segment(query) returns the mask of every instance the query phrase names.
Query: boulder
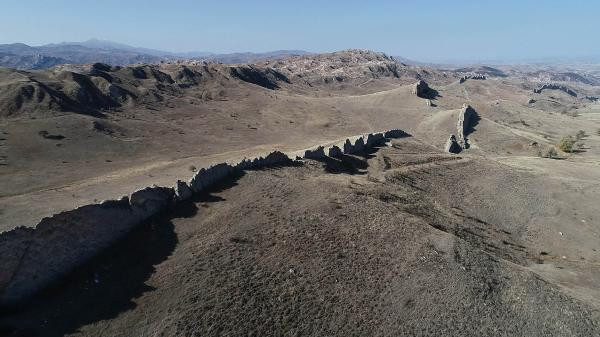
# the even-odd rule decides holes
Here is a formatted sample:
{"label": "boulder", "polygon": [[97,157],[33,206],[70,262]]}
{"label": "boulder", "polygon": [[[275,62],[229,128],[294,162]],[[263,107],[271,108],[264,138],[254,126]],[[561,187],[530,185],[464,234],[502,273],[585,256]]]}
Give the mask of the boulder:
{"label": "boulder", "polygon": [[470,124],[476,114],[475,110],[471,106],[467,104],[463,104],[463,106],[459,114],[457,122],[457,131],[458,137],[456,137],[459,144],[464,148],[468,147],[467,139],[466,137],[470,127]]}
{"label": "boulder", "polygon": [[143,219],[148,218],[157,214],[167,209],[173,199],[175,192],[173,188],[159,187],[149,187],[136,191],[128,198],[132,209],[136,212],[140,214]]}
{"label": "boulder", "polygon": [[421,80],[420,80],[414,84],[413,87],[412,93],[417,96],[423,98],[427,98],[430,92],[430,89],[428,85],[425,81]]}
{"label": "boulder", "polygon": [[311,159],[322,159],[326,157],[323,146],[319,146],[315,149],[311,150],[306,150],[304,156],[304,158]]}
{"label": "boulder", "polygon": [[343,153],[341,149],[336,145],[332,145],[328,150],[328,156],[334,158],[338,158],[343,156]]}
{"label": "boulder", "polygon": [[460,153],[462,150],[462,148],[457,141],[455,135],[450,135],[449,139],[448,140],[445,145],[445,151],[451,153],[455,153],[453,154]]}
{"label": "boulder", "polygon": [[193,192],[186,182],[179,180],[178,180],[175,185],[175,195],[176,201],[183,201],[188,199],[192,197]]}

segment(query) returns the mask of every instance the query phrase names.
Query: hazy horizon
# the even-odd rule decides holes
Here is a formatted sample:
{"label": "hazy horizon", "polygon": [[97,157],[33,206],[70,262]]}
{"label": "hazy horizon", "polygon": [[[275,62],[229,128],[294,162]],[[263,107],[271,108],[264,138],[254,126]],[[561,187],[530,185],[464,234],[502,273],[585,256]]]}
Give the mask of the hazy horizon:
{"label": "hazy horizon", "polygon": [[523,3],[514,0],[491,4],[471,1],[459,1],[451,3],[431,0],[426,8],[417,3],[400,3],[389,1],[378,1],[363,5],[356,1],[306,2],[302,4],[267,1],[253,4],[239,1],[172,1],[169,5],[153,0],[140,5],[130,2],[106,1],[101,4],[84,4],[71,0],[58,0],[51,3],[35,0],[25,4],[15,2],[4,4],[0,13],[0,43],[23,43],[34,46],[62,42],[79,42],[94,38],[116,42],[138,47],[175,52],[210,52],[214,53],[263,52],[278,50],[303,50],[317,53],[353,48],[368,49],[423,62],[477,62],[595,57],[600,55],[600,46],[592,43],[599,28],[595,16],[600,10],[600,3],[589,1],[551,1]]}

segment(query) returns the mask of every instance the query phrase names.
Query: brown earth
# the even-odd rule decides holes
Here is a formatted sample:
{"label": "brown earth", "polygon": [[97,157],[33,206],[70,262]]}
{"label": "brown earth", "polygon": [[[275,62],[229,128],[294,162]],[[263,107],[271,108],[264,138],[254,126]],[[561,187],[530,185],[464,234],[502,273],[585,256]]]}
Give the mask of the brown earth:
{"label": "brown earth", "polygon": [[[550,90],[534,95],[537,84],[515,75],[457,83],[461,73],[404,66],[381,55],[305,56],[254,66],[189,66],[200,75],[186,75],[179,64],[154,68],[171,77],[173,84],[159,74],[142,80],[129,68],[112,69],[109,73],[120,81],[120,86],[135,94],[108,109],[100,104],[90,111],[45,100],[23,103],[19,109],[3,110],[0,122],[0,230],[35,225],[40,218],[98,200],[115,198],[149,184],[171,185],[178,179],[191,177],[194,168],[276,149],[294,151],[365,132],[399,127],[412,135],[365,158],[346,158],[346,163],[308,161],[304,166],[250,172],[137,230],[126,240],[29,305],[2,317],[3,331],[17,335],[242,335],[569,335],[590,336],[600,333],[599,243],[600,159],[600,106],[582,97],[600,95],[598,87],[568,82],[580,97]],[[456,119],[463,103],[469,103],[478,114],[468,136],[470,148],[456,156],[440,152],[449,135],[456,132]],[[583,148],[572,154],[559,153],[561,159],[538,158],[537,154],[580,130],[586,131]],[[60,91],[72,78],[44,72],[15,74],[9,69],[12,89],[18,75],[54,85]],[[423,78],[438,92],[431,105],[411,93],[416,78]]]}

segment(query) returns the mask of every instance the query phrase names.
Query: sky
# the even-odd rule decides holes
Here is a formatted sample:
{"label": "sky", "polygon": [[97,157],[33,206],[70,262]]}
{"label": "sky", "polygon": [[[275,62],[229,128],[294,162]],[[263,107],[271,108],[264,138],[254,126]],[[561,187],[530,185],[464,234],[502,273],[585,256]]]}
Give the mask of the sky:
{"label": "sky", "polygon": [[600,56],[600,0],[550,0],[540,1],[524,0],[480,1],[460,0],[395,1],[389,0],[357,1],[352,0],[236,1],[147,0],[143,1],[121,0],[1,0],[0,5],[0,44],[20,42],[32,45],[99,38],[136,46],[177,52],[202,51],[221,53],[250,51],[255,52],[288,49],[324,52],[353,48],[369,49],[416,60],[429,62],[454,61],[522,60],[531,59]]}

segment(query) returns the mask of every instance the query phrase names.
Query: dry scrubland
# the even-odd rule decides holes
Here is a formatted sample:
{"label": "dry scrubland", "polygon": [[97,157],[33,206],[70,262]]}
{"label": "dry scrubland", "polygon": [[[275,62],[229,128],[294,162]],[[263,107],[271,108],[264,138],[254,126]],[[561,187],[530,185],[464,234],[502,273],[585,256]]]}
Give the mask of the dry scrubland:
{"label": "dry scrubland", "polygon": [[[16,285],[46,278],[53,279],[52,286],[21,305],[7,307],[0,318],[0,333],[10,335],[216,335],[221,334],[302,335],[597,335],[600,330],[599,216],[596,204],[600,198],[600,105],[594,99],[600,95],[592,75],[507,67],[500,69],[486,67],[450,70],[408,66],[379,53],[347,51],[331,54],[294,57],[251,65],[173,64],[115,67],[105,65],[61,66],[42,71],[0,70],[0,213],[0,250],[5,261],[17,261],[0,277],[2,298],[17,297]],[[64,247],[41,257],[14,247],[31,247],[31,233],[46,233],[35,240],[60,240],[60,236],[34,228],[43,217],[130,194],[126,205],[139,206],[146,212],[128,228],[119,216],[91,223],[94,230],[81,234],[83,220],[62,215],[68,238],[77,240],[81,255]],[[190,179],[212,165],[265,155],[275,150],[286,152],[292,160],[275,160],[249,169],[210,174],[216,183],[199,188]],[[410,136],[369,142],[367,148],[343,148],[346,137],[398,128]],[[131,192],[155,185],[165,187],[164,205],[157,207],[157,195]],[[118,239],[89,241],[94,231],[111,234],[119,227]],[[562,152],[558,144],[569,135],[574,141],[570,152]],[[50,278],[51,267],[58,259],[67,268]],[[456,138],[456,155],[447,152],[450,135]]]}

